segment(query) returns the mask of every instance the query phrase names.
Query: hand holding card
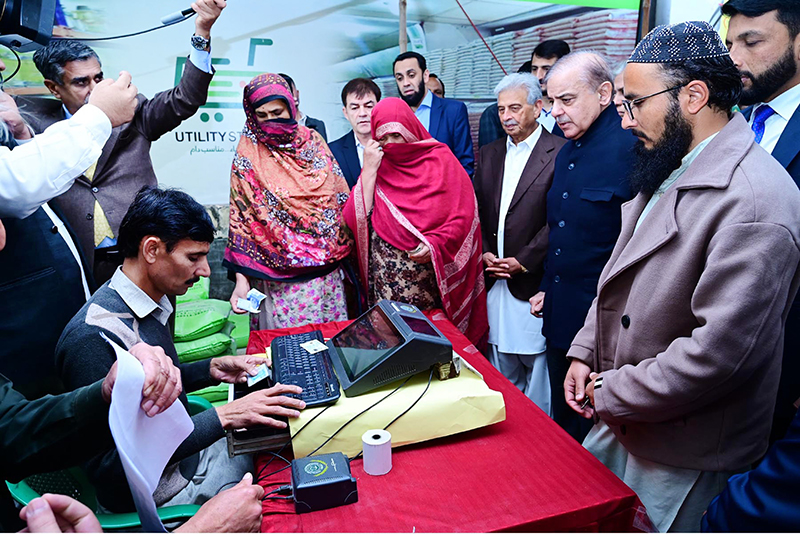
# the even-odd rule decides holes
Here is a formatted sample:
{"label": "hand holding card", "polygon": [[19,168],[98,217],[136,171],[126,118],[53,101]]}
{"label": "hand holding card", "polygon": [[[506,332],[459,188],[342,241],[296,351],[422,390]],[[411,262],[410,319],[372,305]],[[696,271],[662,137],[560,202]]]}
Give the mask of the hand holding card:
{"label": "hand holding card", "polygon": [[251,313],[259,313],[260,307],[261,304],[266,297],[266,295],[256,289],[250,289],[246,299],[239,298],[237,302],[237,307]]}

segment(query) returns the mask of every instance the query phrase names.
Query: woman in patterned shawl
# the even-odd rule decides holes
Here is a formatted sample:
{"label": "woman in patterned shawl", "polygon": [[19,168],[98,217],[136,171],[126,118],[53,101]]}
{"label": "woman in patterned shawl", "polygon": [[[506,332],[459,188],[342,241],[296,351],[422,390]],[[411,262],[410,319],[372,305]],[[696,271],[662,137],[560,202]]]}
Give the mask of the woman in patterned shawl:
{"label": "woman in patterned shawl", "polygon": [[470,179],[448,147],[432,138],[405,102],[397,98],[385,98],[374,107],[371,118],[373,139],[365,148],[363,170],[344,209],[345,221],[356,237],[359,270],[371,304],[383,298],[411,303],[421,309],[442,308],[453,323],[478,347],[483,346],[488,330],[485,289],[483,276],[481,235],[476,199]]}
{"label": "woman in patterned shawl", "polygon": [[296,124],[297,110],[287,82],[277,74],[262,74],[251,81],[244,89],[244,108],[247,119],[232,165],[229,237],[223,264],[236,273],[236,287],[231,298],[234,313],[245,313],[236,304],[253,287],[266,294],[256,329],[271,329],[347,319],[341,262],[349,253],[352,241],[349,232],[342,223],[342,208],[348,197],[349,189],[341,171],[325,142],[317,132]]}

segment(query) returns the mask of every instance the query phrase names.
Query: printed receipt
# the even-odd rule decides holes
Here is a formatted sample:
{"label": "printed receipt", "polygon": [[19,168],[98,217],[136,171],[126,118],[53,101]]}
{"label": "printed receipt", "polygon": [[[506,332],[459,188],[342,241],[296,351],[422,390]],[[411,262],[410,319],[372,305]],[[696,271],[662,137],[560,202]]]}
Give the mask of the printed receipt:
{"label": "printed receipt", "polygon": [[143,532],[167,532],[158,516],[153,494],[168,462],[178,447],[193,431],[193,423],[181,402],[176,400],[168,409],[152,418],[148,417],[140,408],[144,378],[144,371],[140,362],[128,352],[103,335],[113,347],[117,356],[117,376],[112,392],[112,398],[109,413],[109,424],[142,525]]}

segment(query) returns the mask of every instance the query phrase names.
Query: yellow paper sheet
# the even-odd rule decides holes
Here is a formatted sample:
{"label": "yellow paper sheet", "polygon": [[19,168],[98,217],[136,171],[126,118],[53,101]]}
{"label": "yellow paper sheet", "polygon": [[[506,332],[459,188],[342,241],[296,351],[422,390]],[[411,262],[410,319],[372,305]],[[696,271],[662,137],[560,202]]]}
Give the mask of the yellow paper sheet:
{"label": "yellow paper sheet", "polygon": [[[387,429],[392,434],[392,446],[396,447],[451,435],[500,422],[505,420],[505,407],[502,394],[489,389],[481,377],[464,365],[459,377],[444,381],[438,380],[435,375],[427,392],[415,406]],[[309,408],[302,411],[300,417],[289,421],[295,458],[307,456],[349,420],[393,391],[401,382],[395,382],[366,394],[351,398],[346,397],[343,391],[339,400],[305,429],[305,426],[326,407]],[[382,428],[408,408],[420,397],[428,382],[429,373],[423,373],[414,377],[398,391],[355,419],[315,454],[338,451],[352,457],[362,450],[361,436],[368,430]]]}

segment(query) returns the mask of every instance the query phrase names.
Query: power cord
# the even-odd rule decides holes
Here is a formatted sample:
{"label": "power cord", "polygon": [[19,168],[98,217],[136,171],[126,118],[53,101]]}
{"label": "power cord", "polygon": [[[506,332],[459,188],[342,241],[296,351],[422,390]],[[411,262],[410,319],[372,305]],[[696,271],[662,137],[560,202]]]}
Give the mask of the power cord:
{"label": "power cord", "polygon": [[354,416],[340,427],[317,448],[305,457],[311,456],[321,449],[325,445],[329,442],[343,429],[356,419],[382,402],[394,394],[408,382],[414,375],[410,376],[396,388],[388,394],[374,403],[370,406]]}
{"label": "power cord", "polygon": [[[332,406],[332,405],[327,406],[296,432],[294,437],[290,437],[288,441],[281,446],[277,453],[270,452],[273,456],[259,471],[256,477],[256,484],[275,474],[282,471],[291,466],[291,462],[280,455],[298,434],[301,432]],[[266,476],[262,476],[267,467],[272,463],[276,457],[280,458],[287,462],[287,466]]]}
{"label": "power cord", "polygon": [[64,40],[87,41],[105,41],[119,39],[141,35],[174,25],[185,21],[196,14],[192,13],[178,20],[137,32],[115,36],[94,38],[52,37],[51,40]]}
{"label": "power cord", "polygon": [[292,486],[289,484],[284,484],[278,488],[271,491],[266,494],[263,498],[264,500],[274,494],[283,495],[291,495],[292,491]]}
{"label": "power cord", "polygon": [[21,67],[21,59],[19,55],[15,49],[5,44],[1,44],[10,50],[14,55],[17,61],[17,64],[15,69],[10,76],[6,77],[3,76],[2,72],[0,72],[0,89],[7,82],[13,78],[19,71]]}
{"label": "power cord", "polygon": [[[407,409],[397,416],[388,424],[382,430],[386,430],[399,419],[404,415],[410,411],[422,398],[426,393],[431,385],[432,379],[434,373],[434,369],[432,366],[427,384],[425,388],[421,394]],[[363,449],[352,459],[353,460],[357,459],[363,455]]]}
{"label": "power cord", "polygon": [[[264,480],[291,467],[291,463],[280,455],[280,454],[302,430],[309,426],[314,420],[325,412],[325,411],[333,405],[329,405],[296,432],[294,436],[281,447],[277,453],[271,453],[274,457],[268,461],[259,471],[257,481],[259,482]],[[354,416],[340,427],[320,445],[310,453],[305,456],[307,457],[312,456],[329,442],[342,430],[356,419],[382,402],[397,392],[411,380],[414,375],[410,376],[392,391],[371,405]],[[434,371],[433,366],[430,371],[429,378],[426,386],[421,394],[407,409],[397,416],[383,428],[386,430],[400,418],[411,410],[422,398],[427,392],[431,384]],[[263,472],[271,463],[277,457],[283,459],[288,465],[270,473],[262,476]],[[274,498],[269,496],[276,492],[269,492],[263,499]],[[361,451],[352,459],[354,460],[360,457],[364,453]]]}

